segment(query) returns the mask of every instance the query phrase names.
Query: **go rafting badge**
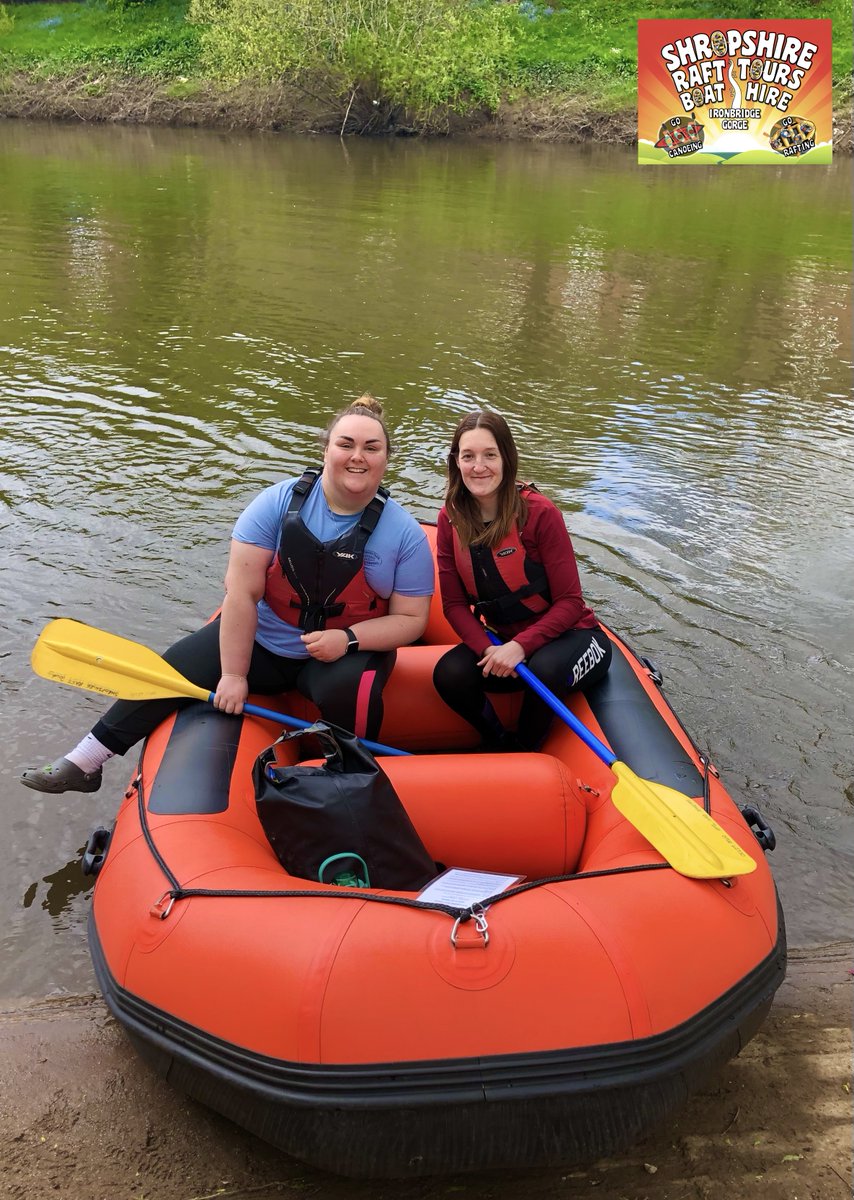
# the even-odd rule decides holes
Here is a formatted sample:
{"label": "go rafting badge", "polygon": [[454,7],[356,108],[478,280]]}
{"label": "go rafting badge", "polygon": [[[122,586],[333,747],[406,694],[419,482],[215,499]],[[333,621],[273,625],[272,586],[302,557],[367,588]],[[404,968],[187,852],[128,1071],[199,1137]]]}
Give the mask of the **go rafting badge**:
{"label": "go rafting badge", "polygon": [[733,20],[638,20],[638,162],[643,165],[724,164],[830,164],[832,150],[831,19],[737,21]]}

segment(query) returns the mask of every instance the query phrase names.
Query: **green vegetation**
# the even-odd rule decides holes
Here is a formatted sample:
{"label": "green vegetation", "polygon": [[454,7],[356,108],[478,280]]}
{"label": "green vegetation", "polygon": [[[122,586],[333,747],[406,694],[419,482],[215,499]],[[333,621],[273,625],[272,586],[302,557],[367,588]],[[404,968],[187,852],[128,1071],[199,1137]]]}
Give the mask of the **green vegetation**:
{"label": "green vegetation", "polygon": [[0,67],[44,75],[67,74],[84,68],[109,69],[135,74],[173,77],[187,74],[201,67],[201,31],[186,21],[186,4],[169,0],[153,0],[124,7],[98,0],[81,3],[33,3],[5,5],[13,24],[5,33],[0,19]]}
{"label": "green vegetation", "polygon": [[420,119],[439,109],[460,113],[476,108],[495,112],[501,100],[578,99],[603,112],[629,111],[634,107],[636,80],[636,21],[639,7],[645,17],[738,19],[828,17],[834,20],[834,75],[838,104],[851,95],[851,0],[716,0],[676,0],[668,5],[640,6],[628,0],[524,0],[508,3],[487,0],[88,0],[58,4],[0,4],[0,67],[45,76],[95,69],[161,77],[179,88],[169,94],[180,96],[188,77],[226,86],[245,79],[264,84],[280,80],[342,112],[358,97],[358,103]]}
{"label": "green vegetation", "polygon": [[490,2],[462,3],[457,0],[301,0],[271,4],[270,0],[191,0],[190,17],[206,29],[203,39],[206,62],[218,76],[230,80],[253,77],[268,81],[284,76],[299,86],[316,87],[319,80],[328,94],[351,95],[358,89],[371,102],[404,106],[420,114],[444,104],[461,110],[474,104],[496,109],[510,77],[513,54],[513,29],[520,19],[515,7]]}

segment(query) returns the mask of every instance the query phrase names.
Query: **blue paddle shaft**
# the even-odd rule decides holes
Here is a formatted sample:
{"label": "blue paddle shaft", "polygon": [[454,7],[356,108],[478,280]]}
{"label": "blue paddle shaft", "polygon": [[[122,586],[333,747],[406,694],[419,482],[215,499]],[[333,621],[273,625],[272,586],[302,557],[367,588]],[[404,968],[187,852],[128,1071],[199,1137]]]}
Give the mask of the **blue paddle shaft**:
{"label": "blue paddle shaft", "polygon": [[[537,678],[523,662],[515,667],[516,672],[531,688],[581,739],[609,768],[617,759],[615,754],[582,723],[560,699]],[[493,631],[487,628],[485,631],[494,645],[503,645],[501,641]]]}
{"label": "blue paddle shaft", "polygon": [[[308,729],[315,722],[310,722],[251,704],[244,704],[243,711],[248,714],[261,717],[284,725],[302,729]],[[408,756],[409,752],[387,746],[364,739],[359,739],[372,753],[393,756]],[[210,703],[213,704],[215,693],[211,692],[208,698]]]}

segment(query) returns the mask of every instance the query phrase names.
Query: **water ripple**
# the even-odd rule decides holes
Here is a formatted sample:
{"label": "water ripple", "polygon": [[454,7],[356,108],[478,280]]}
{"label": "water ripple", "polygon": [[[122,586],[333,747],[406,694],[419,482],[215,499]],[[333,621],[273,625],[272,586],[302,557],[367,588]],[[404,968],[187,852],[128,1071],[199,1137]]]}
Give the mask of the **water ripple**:
{"label": "water ripple", "polygon": [[[225,137],[188,132],[39,127],[0,124],[0,316],[0,495],[2,668],[10,711],[2,831],[11,850],[4,949],[22,967],[3,989],[75,986],[85,968],[84,907],[76,896],[50,926],[38,899],[49,879],[65,880],[82,830],[92,819],[91,798],[19,798],[17,767],[79,736],[101,709],[98,699],[52,687],[29,672],[28,651],[46,619],[69,614],[161,649],[218,604],[233,519],[257,489],[320,459],[319,435],[341,404],[368,389],[382,396],[396,448],[386,481],[419,518],[432,518],[441,500],[448,443],[456,422],[475,407],[496,406],[509,418],[520,444],[521,470],[566,512],[588,597],[599,614],[661,663],[679,715],[714,755],[738,799],[759,800],[791,848],[779,878],[795,941],[848,928],[846,914],[830,902],[850,876],[854,831],[848,767],[854,687],[854,635],[849,597],[854,570],[854,412],[851,376],[848,186],[835,169],[808,180],[803,172],[640,177],[622,153],[539,147],[347,144]],[[100,814],[106,821],[128,768],[113,763]],[[799,861],[822,861],[824,894],[810,891]],[[50,941],[61,924],[66,956]],[[677,201],[692,217],[675,222]]]}

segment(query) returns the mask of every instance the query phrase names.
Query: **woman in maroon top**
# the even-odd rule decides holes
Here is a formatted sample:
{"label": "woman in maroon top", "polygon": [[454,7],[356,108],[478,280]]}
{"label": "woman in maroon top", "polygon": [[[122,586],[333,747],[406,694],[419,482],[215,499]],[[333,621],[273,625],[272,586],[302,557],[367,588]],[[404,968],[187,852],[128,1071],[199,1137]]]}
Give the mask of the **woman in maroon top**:
{"label": "woman in maroon top", "polygon": [[[518,452],[506,421],[495,412],[479,411],[466,416],[455,431],[448,459],[448,480],[445,503],[438,516],[437,556],[444,613],[463,643],[438,660],[433,681],[442,699],[479,731],[488,747],[535,749],[543,742],[551,720],[551,711],[520,679],[514,669],[523,661],[557,695],[595,683],[607,673],[612,647],[582,595],[575,555],[560,511],[531,485],[517,484]],[[486,694],[524,690],[525,694],[515,737],[502,728]],[[496,631],[503,645],[492,645],[481,621]]]}

